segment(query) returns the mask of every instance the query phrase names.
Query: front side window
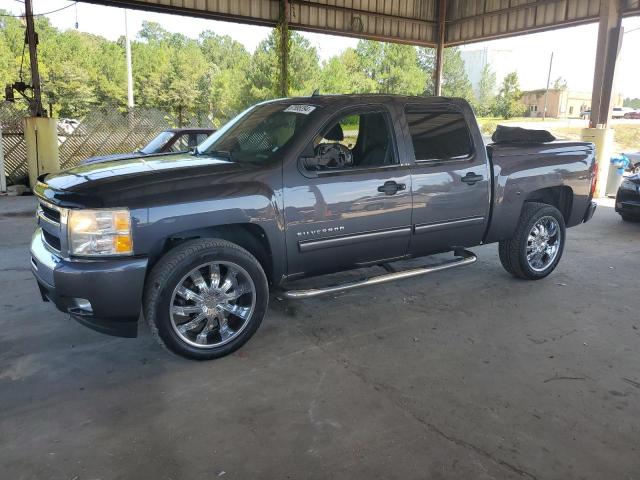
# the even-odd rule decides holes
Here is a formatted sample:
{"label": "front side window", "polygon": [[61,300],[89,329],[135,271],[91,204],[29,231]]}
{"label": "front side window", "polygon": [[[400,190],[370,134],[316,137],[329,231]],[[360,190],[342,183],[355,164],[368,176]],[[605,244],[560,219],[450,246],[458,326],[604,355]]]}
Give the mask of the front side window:
{"label": "front side window", "polygon": [[199,148],[198,154],[224,155],[229,157],[234,161],[258,161],[270,159],[293,139],[296,133],[300,131],[312,115],[316,107],[306,105],[298,106],[279,103],[272,103],[257,106],[244,112],[215,133]]}
{"label": "front side window", "polygon": [[173,143],[168,151],[175,152],[180,152],[187,151],[190,147],[189,143],[189,139],[190,133],[181,133],[178,137]]}
{"label": "front side window", "polygon": [[193,146],[196,146],[203,142],[209,135],[210,134],[204,133],[199,133],[195,135],[195,140]]}
{"label": "front side window", "polygon": [[353,168],[368,168],[386,166],[396,163],[391,133],[385,114],[381,112],[368,112],[364,113],[350,113],[332,122],[315,137],[313,141],[314,158],[308,164],[308,169],[320,171]]}
{"label": "front side window", "polygon": [[446,112],[411,110],[407,110],[406,115],[416,160],[459,160],[470,156],[473,152],[473,146],[469,130],[463,115],[459,112]]}

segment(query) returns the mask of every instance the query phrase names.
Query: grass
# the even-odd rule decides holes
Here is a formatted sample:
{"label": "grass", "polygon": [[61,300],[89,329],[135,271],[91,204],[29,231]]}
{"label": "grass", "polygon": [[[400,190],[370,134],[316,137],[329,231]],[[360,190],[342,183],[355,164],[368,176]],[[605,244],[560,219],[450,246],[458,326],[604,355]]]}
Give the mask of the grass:
{"label": "grass", "polygon": [[[640,151],[640,121],[636,124],[614,124],[610,126],[614,131],[614,152],[626,153]],[[493,117],[480,117],[478,121],[481,131],[485,135],[491,135],[495,130],[498,124],[518,123],[529,122],[541,122],[542,118],[532,118],[528,117],[505,119]],[[554,135],[559,138],[580,141],[581,137],[582,126],[554,126],[553,122],[557,119],[550,118],[546,120],[549,124],[548,130]],[[540,128],[540,125],[533,128]]]}
{"label": "grass", "polygon": [[[640,151],[640,124],[636,125],[623,124],[621,125],[611,125],[614,132],[614,152],[628,153]],[[549,129],[557,138],[564,138],[572,140],[580,140],[582,128],[578,127],[557,127]]]}

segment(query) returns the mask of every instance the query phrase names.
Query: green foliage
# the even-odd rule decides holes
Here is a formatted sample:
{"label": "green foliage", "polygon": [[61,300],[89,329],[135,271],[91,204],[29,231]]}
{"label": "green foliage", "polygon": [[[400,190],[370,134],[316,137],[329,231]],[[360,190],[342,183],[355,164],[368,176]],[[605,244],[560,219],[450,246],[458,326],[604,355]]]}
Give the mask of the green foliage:
{"label": "green foliage", "polygon": [[[144,22],[132,46],[132,60],[135,102],[137,106],[167,110],[178,117],[206,116],[218,126],[251,104],[280,96],[278,49],[279,35],[276,29],[250,54],[240,42],[210,31],[202,32],[197,39],[170,32],[156,22]],[[317,51],[306,38],[295,32],[289,32],[289,96],[307,96],[317,88],[323,93],[380,93],[418,95],[433,91],[433,50],[404,45],[361,40],[355,48],[350,48],[320,64]],[[61,117],[81,117],[93,109],[102,108],[126,109],[126,82],[125,41],[122,37],[114,42],[101,37],[72,30],[61,31],[53,27],[46,17],[38,17],[35,21],[40,40],[39,59],[45,105],[52,104],[54,114]],[[0,17],[0,86],[20,79],[20,63],[24,61],[23,80],[30,83],[28,51],[23,58],[24,26],[19,18]],[[460,53],[457,48],[446,48],[445,53],[443,95],[474,99]],[[26,103],[20,102],[21,108],[26,108]]]}
{"label": "green foliage", "polygon": [[[464,68],[464,62],[462,58],[460,50],[456,47],[444,48],[442,80],[442,96],[457,97],[463,98],[472,102],[474,98],[472,86]],[[428,95],[433,95],[435,91],[434,80],[435,63],[436,55],[435,49],[429,48],[419,48],[418,52],[420,63],[423,69],[427,74],[424,92]]]}
{"label": "green foliage", "polygon": [[472,102],[476,115],[481,116],[481,117],[490,115],[494,109],[496,84],[496,76],[487,63],[482,70],[476,94]]}
{"label": "green foliage", "polygon": [[[268,99],[280,97],[279,71],[280,71],[277,49],[279,34],[274,29],[267,39],[263,40],[256,49],[251,60],[251,65],[248,71],[248,104]],[[290,35],[289,53],[289,96],[308,95],[315,89],[319,73],[318,56],[316,49],[312,47],[309,41],[298,33],[293,31]]]}
{"label": "green foliage", "polygon": [[421,69],[415,47],[403,45],[360,40],[355,49],[346,49],[341,55],[331,58],[323,64],[319,86],[322,93],[344,94],[349,93],[377,93],[415,95],[423,92],[425,80],[425,72]]}
{"label": "green foliage", "polygon": [[640,98],[625,98],[623,102],[623,106],[636,109],[640,109]]}
{"label": "green foliage", "polygon": [[492,135],[495,131],[499,123],[498,121],[490,119],[478,119],[479,126],[482,134],[487,136]]}
{"label": "green foliage", "polygon": [[524,106],[521,102],[522,93],[519,87],[519,81],[517,73],[515,71],[508,74],[504,79],[499,93],[495,100],[493,111],[494,115],[507,119],[516,116],[522,116],[525,110]]}
{"label": "green foliage", "polygon": [[565,90],[569,87],[568,86],[567,80],[560,76],[556,78],[553,84],[553,89],[560,90]]}

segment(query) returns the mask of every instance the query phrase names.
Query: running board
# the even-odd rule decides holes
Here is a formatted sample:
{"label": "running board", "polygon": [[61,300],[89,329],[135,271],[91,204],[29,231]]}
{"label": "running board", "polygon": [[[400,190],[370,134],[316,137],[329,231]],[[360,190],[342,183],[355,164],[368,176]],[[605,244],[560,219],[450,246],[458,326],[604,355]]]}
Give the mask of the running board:
{"label": "running board", "polygon": [[[320,288],[297,290],[286,290],[278,292],[278,296],[287,299],[299,299],[310,298],[328,294],[340,292],[357,288],[385,283],[397,280],[419,276],[468,265],[475,263],[477,259],[476,255],[472,252],[464,249],[457,249],[454,251],[455,259],[437,265],[420,267],[401,271],[390,271],[390,273],[380,275],[354,282]],[[391,269],[385,267],[388,271]]]}

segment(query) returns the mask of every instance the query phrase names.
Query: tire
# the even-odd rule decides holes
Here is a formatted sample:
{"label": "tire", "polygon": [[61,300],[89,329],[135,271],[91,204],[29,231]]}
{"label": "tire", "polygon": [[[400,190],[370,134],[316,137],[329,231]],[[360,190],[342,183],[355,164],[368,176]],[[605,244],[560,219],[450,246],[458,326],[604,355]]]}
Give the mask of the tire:
{"label": "tire", "polygon": [[[499,246],[499,254],[502,265],[507,272],[518,278],[532,280],[538,280],[546,277],[555,269],[561,258],[566,240],[566,229],[563,216],[557,208],[547,204],[530,202],[524,205],[514,236],[510,240],[500,241]],[[545,234],[549,238],[545,244],[544,240]],[[528,253],[534,258],[528,259]],[[530,235],[533,240],[530,245]]]}
{"label": "tire", "polygon": [[507,242],[499,242],[499,257],[502,265],[505,270],[509,273],[513,274],[513,270],[508,252]]}
{"label": "tire", "polygon": [[620,214],[623,221],[635,223],[640,222],[640,218],[639,217],[635,217],[623,214]]}
{"label": "tire", "polygon": [[235,244],[222,239],[196,239],[184,243],[169,251],[153,268],[147,280],[143,297],[143,312],[154,337],[167,349],[183,357],[198,360],[208,360],[228,355],[246,343],[257,330],[267,310],[269,292],[267,278],[261,265],[251,253]]}

